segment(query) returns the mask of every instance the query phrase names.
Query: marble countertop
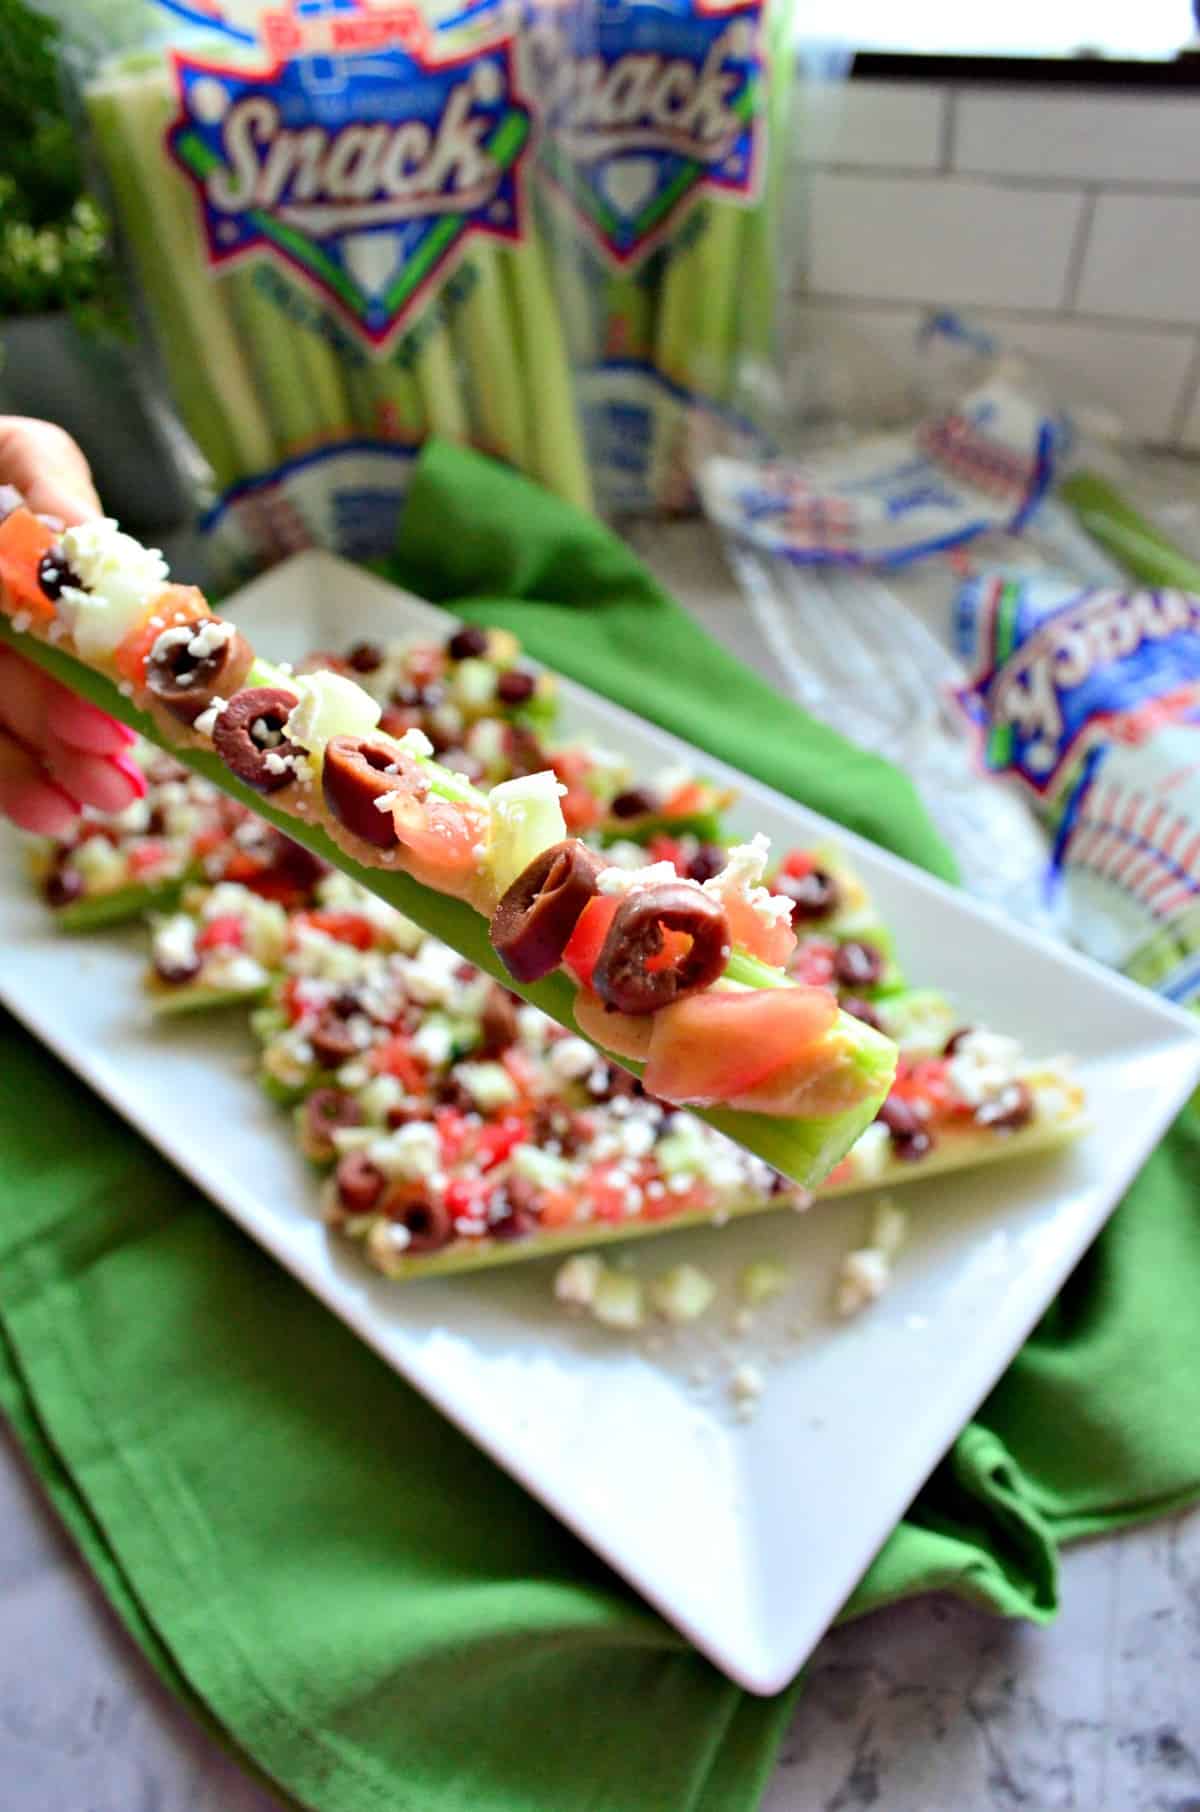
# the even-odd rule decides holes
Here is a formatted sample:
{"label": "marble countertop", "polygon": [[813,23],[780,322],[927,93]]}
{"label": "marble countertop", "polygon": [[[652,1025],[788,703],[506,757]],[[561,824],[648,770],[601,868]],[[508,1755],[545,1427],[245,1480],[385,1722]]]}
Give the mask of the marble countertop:
{"label": "marble countertop", "polygon": [[[1200,1517],[1199,1511],[1069,1551],[1062,1567],[1063,1615],[1046,1631],[996,1620],[946,1597],[933,1596],[894,1607],[829,1635],[817,1649],[763,1812],[1200,1812]],[[10,1438],[0,1434],[0,1812],[282,1812],[281,1803],[231,1761],[161,1684],[124,1632],[46,1505]],[[749,634],[716,551],[694,532],[673,530],[645,542],[642,549],[706,625],[770,675],[770,653]]]}

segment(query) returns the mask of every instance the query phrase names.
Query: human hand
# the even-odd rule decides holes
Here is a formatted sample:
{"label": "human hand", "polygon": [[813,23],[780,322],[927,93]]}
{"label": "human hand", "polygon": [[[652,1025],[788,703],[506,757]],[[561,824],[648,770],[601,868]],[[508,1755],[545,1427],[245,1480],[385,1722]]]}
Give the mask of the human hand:
{"label": "human hand", "polygon": [[[41,835],[62,836],[70,832],[82,804],[108,812],[120,811],[145,793],[145,778],[129,753],[134,734],[6,647],[0,645],[0,811],[21,828]],[[102,513],[84,454],[66,433],[51,424],[22,417],[0,416],[0,486],[13,486],[34,513],[60,519],[65,527]]]}

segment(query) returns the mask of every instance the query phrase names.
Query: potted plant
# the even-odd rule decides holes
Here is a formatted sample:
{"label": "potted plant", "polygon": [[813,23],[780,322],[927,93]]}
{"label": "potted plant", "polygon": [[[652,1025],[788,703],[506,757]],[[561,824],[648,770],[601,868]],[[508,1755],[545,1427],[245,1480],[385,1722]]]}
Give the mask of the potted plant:
{"label": "potted plant", "polygon": [[0,410],[53,419],[83,445],[109,509],[138,529],[160,529],[178,524],[188,512],[187,496],[169,429],[147,390],[138,332],[126,306],[102,211],[90,194],[59,90],[56,25],[20,0],[0,0]]}

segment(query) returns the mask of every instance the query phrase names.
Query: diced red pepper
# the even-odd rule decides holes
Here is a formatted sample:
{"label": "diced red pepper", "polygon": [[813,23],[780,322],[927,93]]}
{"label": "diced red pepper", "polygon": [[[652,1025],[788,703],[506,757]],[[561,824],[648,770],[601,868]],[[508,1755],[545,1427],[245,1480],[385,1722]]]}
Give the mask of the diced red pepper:
{"label": "diced red pepper", "polygon": [[810,852],[803,849],[795,849],[786,854],[781,864],[782,872],[794,878],[802,878],[812,872],[816,865],[816,857]]}
{"label": "diced red pepper", "polygon": [[912,1059],[902,1057],[891,1095],[907,1103],[921,1103],[928,1107],[933,1120],[945,1119],[959,1112],[970,1111],[954,1090],[949,1074],[949,1061],[941,1056]]}
{"label": "diced red pepper", "polygon": [[197,951],[210,951],[229,948],[243,948],[245,932],[244,922],[235,914],[218,915],[206,922],[197,934],[195,942]]}
{"label": "diced red pepper", "polygon": [[620,903],[620,896],[597,894],[591,899],[578,920],[563,955],[563,963],[582,987],[591,989],[593,971],[613,918]]}
{"label": "diced red pepper", "polygon": [[0,600],[9,615],[25,612],[42,621],[52,621],[56,614],[55,604],[42,589],[39,578],[39,569],[42,558],[56,543],[57,535],[29,511],[18,507],[0,523]]}
{"label": "diced red pepper", "polygon": [[412,1052],[409,1038],[403,1034],[394,1034],[372,1049],[368,1062],[376,1073],[385,1073],[396,1077],[410,1093],[418,1093],[424,1085],[425,1073],[422,1065]]}
{"label": "diced red pepper", "polygon": [[322,910],[318,909],[297,915],[293,926],[306,925],[332,939],[363,951],[371,949],[375,941],[374,929],[364,917],[351,911]]}

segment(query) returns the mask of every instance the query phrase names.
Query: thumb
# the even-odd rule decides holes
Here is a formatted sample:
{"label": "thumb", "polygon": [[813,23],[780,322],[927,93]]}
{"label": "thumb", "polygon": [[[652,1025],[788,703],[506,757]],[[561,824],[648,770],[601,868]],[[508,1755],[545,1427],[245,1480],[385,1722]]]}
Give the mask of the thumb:
{"label": "thumb", "polygon": [[0,481],[17,487],[34,513],[56,517],[69,525],[101,514],[101,507],[87,460],[75,441],[62,429],[50,423],[20,416],[0,416]]}

